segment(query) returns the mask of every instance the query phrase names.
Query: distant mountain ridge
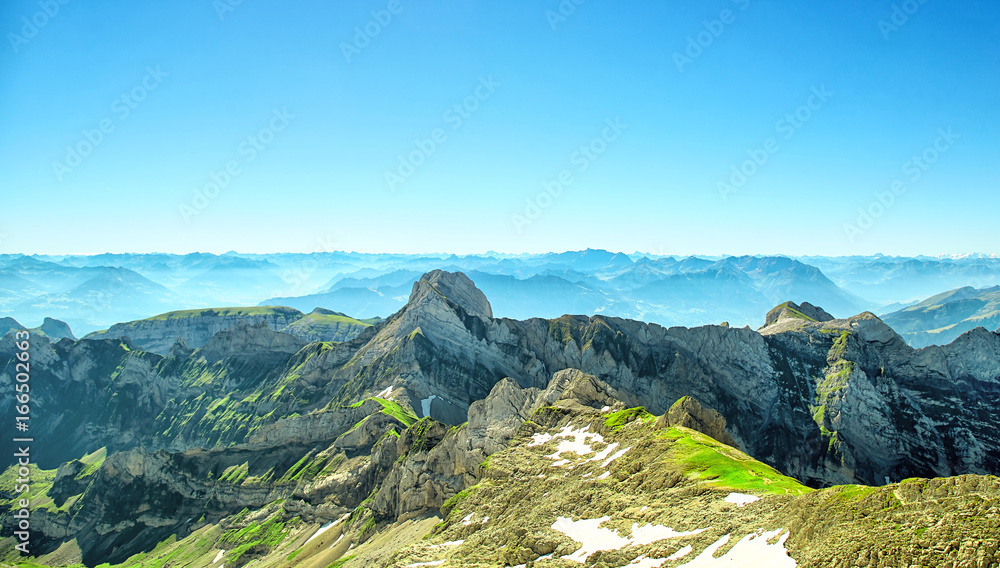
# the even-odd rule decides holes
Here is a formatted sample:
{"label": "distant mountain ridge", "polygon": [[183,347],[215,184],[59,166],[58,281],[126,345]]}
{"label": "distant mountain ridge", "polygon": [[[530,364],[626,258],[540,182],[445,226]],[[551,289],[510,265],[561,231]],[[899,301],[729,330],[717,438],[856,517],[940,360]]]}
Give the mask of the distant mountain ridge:
{"label": "distant mountain ridge", "polygon": [[47,317],[44,318],[42,325],[34,328],[26,328],[11,317],[0,318],[0,338],[11,331],[25,330],[34,336],[40,335],[55,340],[65,338],[76,340],[70,327],[64,322]]}
{"label": "distant mountain ridge", "polygon": [[238,307],[189,310],[170,312],[142,320],[116,324],[107,330],[86,334],[85,339],[118,339],[127,337],[134,345],[146,351],[167,355],[178,340],[185,348],[193,349],[203,347],[211,337],[223,330],[242,324],[264,323],[271,329],[289,334],[308,342],[321,341],[347,341],[355,337],[377,320],[358,320],[337,312],[318,308],[307,314],[291,308],[280,306],[242,308]]}
{"label": "distant mountain ridge", "polygon": [[895,328],[911,345],[917,347],[948,344],[964,333],[978,327],[984,327],[991,330],[1000,328],[1000,285],[989,288],[979,289],[968,287],[956,289],[933,296],[915,305],[884,315],[882,319]]}
{"label": "distant mountain ridge", "polygon": [[732,325],[758,327],[766,310],[785,300],[814,302],[840,318],[863,311],[886,314],[942,291],[968,286],[979,288],[1000,284],[1000,259],[980,254],[953,258],[729,256],[685,257],[588,250],[534,254],[375,254],[348,252],[249,254],[117,254],[53,256],[0,255],[0,313],[24,321],[53,317],[67,322],[75,331],[85,333],[191,306],[285,305],[307,313],[317,306],[361,318],[389,316],[405,304],[411,284],[428,271],[439,269],[467,273],[490,294],[498,314],[516,318],[555,317],[567,313],[606,314],[669,325],[691,326],[729,321]]}

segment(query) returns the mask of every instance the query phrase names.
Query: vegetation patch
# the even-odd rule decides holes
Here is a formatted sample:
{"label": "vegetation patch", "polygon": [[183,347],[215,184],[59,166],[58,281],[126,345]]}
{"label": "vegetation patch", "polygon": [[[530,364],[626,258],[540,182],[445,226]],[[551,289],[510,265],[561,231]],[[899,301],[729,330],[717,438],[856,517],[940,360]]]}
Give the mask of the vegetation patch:
{"label": "vegetation patch", "polygon": [[280,514],[275,514],[263,522],[253,522],[242,528],[226,530],[219,540],[219,546],[227,548],[227,566],[237,567],[242,566],[253,559],[267,554],[279,545],[286,536],[285,523],[279,519]]}
{"label": "vegetation patch", "polygon": [[621,429],[627,424],[639,419],[642,423],[649,423],[657,418],[642,407],[635,407],[614,412],[605,419],[605,426],[615,430]]}
{"label": "vegetation patch", "polygon": [[737,450],[693,430],[672,427],[662,435],[674,442],[669,452],[671,459],[682,466],[685,474],[703,480],[710,481],[717,487],[735,490],[797,495],[813,491],[790,477],[781,474],[773,468],[757,461]]}

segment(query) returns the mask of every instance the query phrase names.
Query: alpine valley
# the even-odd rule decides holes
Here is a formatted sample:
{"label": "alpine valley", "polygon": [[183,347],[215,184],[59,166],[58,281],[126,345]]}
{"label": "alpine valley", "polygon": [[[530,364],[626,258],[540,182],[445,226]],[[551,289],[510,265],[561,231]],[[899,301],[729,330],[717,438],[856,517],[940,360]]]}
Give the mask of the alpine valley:
{"label": "alpine valley", "polygon": [[[4,259],[4,287],[21,295],[5,305],[57,318],[46,306],[77,305],[80,322],[90,297],[124,307],[130,300],[168,308],[131,314],[77,340],[65,323],[52,319],[30,332],[30,489],[24,492],[11,436],[0,441],[5,470],[0,481],[0,566],[347,568],[378,567],[895,567],[1000,567],[1000,334],[975,324],[995,326],[996,258],[919,260],[941,275],[929,283],[909,277],[910,260],[731,257],[714,260],[632,258],[589,250],[564,259],[437,259],[438,265],[477,264],[422,273],[418,261],[400,259],[325,283],[300,284],[318,293],[277,296],[256,307],[178,309],[184,282],[165,278],[182,266],[210,302],[232,275],[280,266],[282,258]],[[698,300],[710,306],[737,306],[732,321],[761,324],[758,329],[724,323],[679,328],[609,315],[652,304],[696,314]],[[0,344],[0,424],[14,424],[20,311],[9,310]],[[30,558],[19,556],[14,530],[30,515]],[[101,282],[114,282],[118,300],[92,293]],[[926,347],[914,348],[886,322],[900,325]],[[508,304],[500,318],[487,298],[494,290]],[[892,296],[874,283],[894,280],[905,295]],[[868,310],[894,303],[884,321]],[[568,303],[584,316],[551,314]],[[974,271],[982,287],[963,288]],[[230,306],[258,293],[248,287]],[[85,266],[115,260],[115,268]]]}

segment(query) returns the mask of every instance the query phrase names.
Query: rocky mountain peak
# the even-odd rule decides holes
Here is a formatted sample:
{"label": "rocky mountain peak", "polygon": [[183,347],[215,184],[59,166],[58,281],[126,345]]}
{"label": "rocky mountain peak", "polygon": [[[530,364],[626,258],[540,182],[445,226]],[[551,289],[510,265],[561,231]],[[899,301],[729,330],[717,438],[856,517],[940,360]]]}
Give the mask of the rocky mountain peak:
{"label": "rocky mountain peak", "polygon": [[779,305],[768,312],[764,327],[789,319],[810,320],[820,322],[831,321],[835,319],[832,315],[827,312],[820,307],[812,305],[808,302],[804,302],[800,305],[790,301]]}
{"label": "rocky mountain peak", "polygon": [[485,295],[464,273],[435,270],[425,274],[414,284],[408,301],[410,305],[420,303],[428,298],[441,297],[463,308],[468,314],[489,318],[493,317],[492,309]]}
{"label": "rocky mountain peak", "polygon": [[740,447],[725,429],[727,424],[725,418],[718,412],[713,409],[702,406],[700,402],[691,396],[684,396],[672,405],[668,412],[657,419],[656,425],[661,428],[675,426],[685,427],[702,433],[720,442],[733,447]]}
{"label": "rocky mountain peak", "polygon": [[68,324],[60,320],[54,319],[49,317],[45,317],[42,324],[39,329],[46,335],[54,340],[56,339],[67,338],[75,340],[76,338],[73,334]]}

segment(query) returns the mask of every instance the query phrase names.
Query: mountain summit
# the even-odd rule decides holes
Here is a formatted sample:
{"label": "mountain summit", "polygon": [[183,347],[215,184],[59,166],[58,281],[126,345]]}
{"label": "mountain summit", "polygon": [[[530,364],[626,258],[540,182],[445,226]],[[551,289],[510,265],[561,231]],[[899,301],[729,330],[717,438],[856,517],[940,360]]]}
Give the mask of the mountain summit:
{"label": "mountain summit", "polygon": [[428,298],[440,297],[454,305],[460,307],[469,315],[492,318],[493,314],[491,306],[485,295],[465,274],[460,272],[454,273],[441,270],[435,270],[424,275],[414,284],[407,305],[419,305]]}

